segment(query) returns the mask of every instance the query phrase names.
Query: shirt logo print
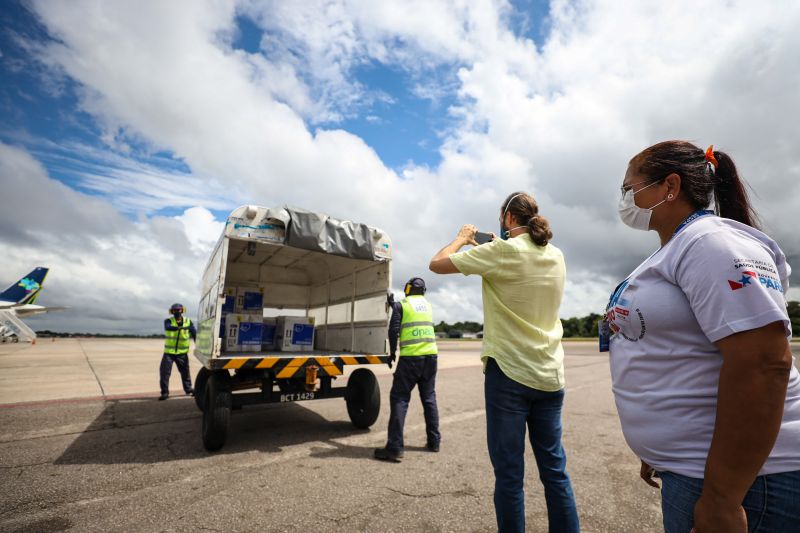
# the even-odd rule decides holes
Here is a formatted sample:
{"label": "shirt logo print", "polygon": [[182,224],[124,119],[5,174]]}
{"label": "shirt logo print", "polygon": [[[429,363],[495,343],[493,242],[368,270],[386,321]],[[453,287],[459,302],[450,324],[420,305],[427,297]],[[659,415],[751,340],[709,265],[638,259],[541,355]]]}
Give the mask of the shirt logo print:
{"label": "shirt logo print", "polygon": [[729,280],[728,281],[731,290],[735,291],[743,288],[751,284],[751,278],[758,279],[758,277],[755,272],[749,271],[743,271],[742,274],[743,274],[741,279],[737,281]]}

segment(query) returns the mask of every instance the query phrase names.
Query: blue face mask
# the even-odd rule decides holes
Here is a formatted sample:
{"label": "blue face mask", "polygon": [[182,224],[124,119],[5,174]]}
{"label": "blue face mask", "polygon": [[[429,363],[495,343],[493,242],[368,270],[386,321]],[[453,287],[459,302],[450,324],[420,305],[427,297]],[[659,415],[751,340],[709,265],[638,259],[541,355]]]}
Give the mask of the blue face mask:
{"label": "blue face mask", "polygon": [[507,230],[505,229],[504,220],[510,204],[516,197],[521,195],[521,193],[512,197],[508,202],[501,218],[500,223],[500,236],[502,240],[507,240],[510,236],[510,231],[517,229],[523,228],[525,226],[520,226]]}

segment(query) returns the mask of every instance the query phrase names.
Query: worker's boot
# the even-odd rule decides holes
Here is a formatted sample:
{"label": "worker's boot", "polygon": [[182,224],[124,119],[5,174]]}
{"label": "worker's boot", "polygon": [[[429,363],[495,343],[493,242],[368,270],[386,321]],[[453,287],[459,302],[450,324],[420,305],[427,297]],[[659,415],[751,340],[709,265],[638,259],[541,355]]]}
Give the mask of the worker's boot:
{"label": "worker's boot", "polygon": [[158,400],[161,401],[168,399],[169,395],[168,393],[163,393],[159,396]]}
{"label": "worker's boot", "polygon": [[391,450],[385,447],[381,448],[375,449],[374,453],[374,457],[379,460],[399,463],[404,455],[404,451],[399,451]]}
{"label": "worker's boot", "polygon": [[440,445],[438,442],[432,443],[434,442],[428,442],[426,445],[427,450],[431,452],[439,452],[440,450]]}

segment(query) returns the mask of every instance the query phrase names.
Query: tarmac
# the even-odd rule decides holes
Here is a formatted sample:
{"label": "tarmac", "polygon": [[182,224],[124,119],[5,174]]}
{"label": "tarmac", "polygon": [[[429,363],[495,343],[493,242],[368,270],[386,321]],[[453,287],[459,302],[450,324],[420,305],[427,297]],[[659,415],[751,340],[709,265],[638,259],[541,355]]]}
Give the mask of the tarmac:
{"label": "tarmac", "polygon": [[[480,342],[441,342],[437,389],[443,438],[441,453],[426,452],[424,425],[419,400],[413,398],[406,422],[406,456],[400,465],[372,460],[372,450],[385,444],[391,371],[385,365],[371,365],[381,385],[382,407],[378,422],[367,431],[351,426],[342,399],[247,407],[233,413],[228,440],[221,452],[208,453],[200,439],[201,415],[192,398],[183,396],[176,368],[173,372],[169,401],[156,401],[162,340],[40,339],[36,345],[0,344],[0,531],[252,531],[487,532],[496,530],[492,499],[494,479],[486,448]],[[660,494],[638,478],[639,463],[623,440],[612,396],[607,357],[591,342],[566,342],[567,392],[564,410],[564,439],[583,532],[661,532]],[[547,531],[546,509],[530,447],[526,454],[526,518],[528,531]],[[200,365],[191,359],[193,376]]]}

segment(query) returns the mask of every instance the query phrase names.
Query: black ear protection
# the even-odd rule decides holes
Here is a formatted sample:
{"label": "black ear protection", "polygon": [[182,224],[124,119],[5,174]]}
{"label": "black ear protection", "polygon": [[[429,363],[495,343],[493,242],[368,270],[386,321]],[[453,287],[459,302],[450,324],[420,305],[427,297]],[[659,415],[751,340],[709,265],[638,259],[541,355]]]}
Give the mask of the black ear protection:
{"label": "black ear protection", "polygon": [[[407,297],[409,295],[413,287],[413,282],[417,280],[423,281],[424,284],[424,281],[420,279],[422,278],[415,277],[415,278],[410,279],[406,284],[404,288],[404,293]],[[424,294],[425,290],[426,289],[422,289]]]}

